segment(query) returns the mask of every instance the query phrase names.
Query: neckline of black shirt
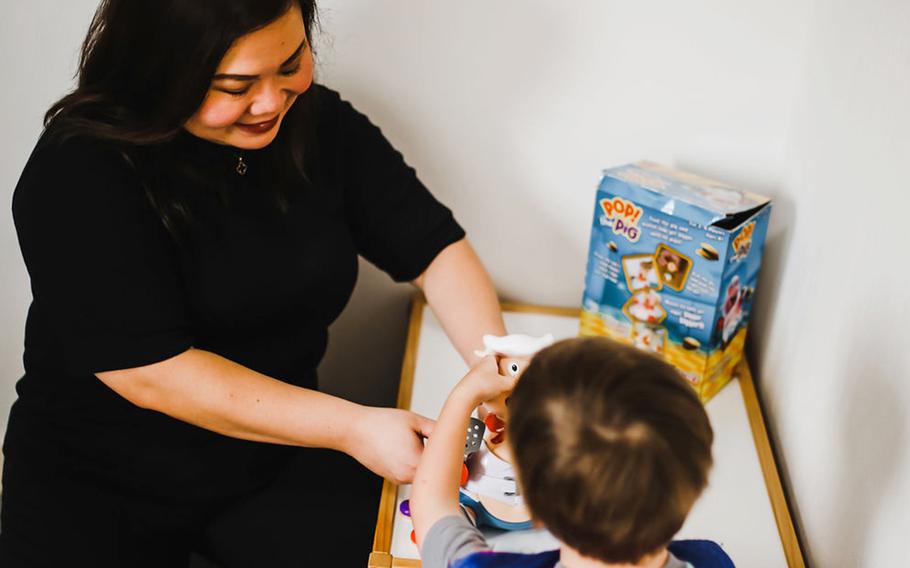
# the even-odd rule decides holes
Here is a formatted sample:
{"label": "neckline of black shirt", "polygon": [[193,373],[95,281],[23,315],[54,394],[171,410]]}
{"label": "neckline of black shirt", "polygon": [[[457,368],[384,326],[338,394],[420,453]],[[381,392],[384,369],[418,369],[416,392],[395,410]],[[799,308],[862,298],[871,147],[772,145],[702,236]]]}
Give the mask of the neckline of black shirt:
{"label": "neckline of black shirt", "polygon": [[260,162],[275,144],[277,139],[268,145],[260,149],[243,149],[201,138],[189,132],[186,128],[181,128],[174,140],[175,148],[186,157],[195,161],[199,160],[213,164],[219,172],[223,172],[240,175],[236,168],[241,161],[247,165],[247,174],[251,165]]}

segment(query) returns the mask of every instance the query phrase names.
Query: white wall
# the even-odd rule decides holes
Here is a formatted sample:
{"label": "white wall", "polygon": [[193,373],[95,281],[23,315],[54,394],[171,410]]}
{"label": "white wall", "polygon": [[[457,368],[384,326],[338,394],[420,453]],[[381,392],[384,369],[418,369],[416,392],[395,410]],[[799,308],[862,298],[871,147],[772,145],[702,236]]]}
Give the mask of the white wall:
{"label": "white wall", "polygon": [[[711,175],[771,195],[776,200],[752,339],[761,389],[811,559],[819,566],[896,565],[903,556],[910,498],[910,458],[908,452],[910,386],[904,321],[910,313],[896,286],[910,275],[897,244],[907,244],[900,217],[909,209],[908,186],[897,169],[910,161],[910,74],[910,14],[905,0],[770,0],[747,3],[712,0],[626,2],[589,0],[558,3],[539,0],[426,2],[323,0],[319,53],[321,77],[379,123],[439,198],[454,208],[505,297],[542,304],[577,305],[580,299],[594,188],[601,168],[644,157]],[[93,1],[16,0],[2,21],[3,73],[17,77],[0,94],[5,133],[0,142],[0,186],[7,201],[37,133],[41,113],[66,87],[78,44],[93,9]],[[404,335],[407,288],[394,286],[382,275],[366,266],[351,306],[336,326],[323,372],[330,389],[369,402],[392,402]],[[29,292],[6,205],[0,218],[0,319],[0,419],[14,396],[11,385],[21,372],[21,332]],[[851,206],[862,198],[872,202],[856,212]]]}
{"label": "white wall", "polygon": [[910,4],[904,0],[882,0],[865,3],[831,0],[817,4],[806,30],[807,50],[788,139],[785,174],[765,274],[756,335],[764,400],[776,433],[807,541],[818,566],[906,566],[906,539],[910,529],[910,356],[906,323],[910,313],[910,302],[903,289],[910,276],[907,260],[910,184],[906,175],[910,156]]}
{"label": "white wall", "polygon": [[[438,197],[453,208],[491,272],[502,297],[536,303],[571,306],[580,304],[595,188],[602,168],[645,157],[689,168],[771,194],[779,187],[784,168],[785,134],[796,88],[805,18],[798,3],[775,0],[746,6],[718,0],[680,2],[524,1],[399,2],[389,1],[351,2],[321,1],[323,33],[317,46],[322,81],[334,87],[380,125]],[[333,375],[335,392],[352,393],[354,382],[372,376],[370,400],[395,400],[388,386],[396,377],[402,349],[381,335],[386,344],[369,358],[347,358],[331,350],[323,370]],[[375,283],[359,287],[354,300],[358,310],[376,300],[403,315],[404,293],[374,276]],[[336,325],[335,346],[352,333],[359,343],[375,340],[373,321],[350,309]]]}

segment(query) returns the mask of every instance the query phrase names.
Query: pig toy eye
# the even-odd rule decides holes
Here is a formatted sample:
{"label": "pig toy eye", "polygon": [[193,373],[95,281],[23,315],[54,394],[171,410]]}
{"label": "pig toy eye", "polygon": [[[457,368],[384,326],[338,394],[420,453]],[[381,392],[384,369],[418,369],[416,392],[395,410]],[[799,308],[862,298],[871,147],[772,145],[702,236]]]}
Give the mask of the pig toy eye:
{"label": "pig toy eye", "polygon": [[509,373],[509,374],[513,376],[517,376],[520,370],[519,364],[515,363],[511,363],[508,369]]}

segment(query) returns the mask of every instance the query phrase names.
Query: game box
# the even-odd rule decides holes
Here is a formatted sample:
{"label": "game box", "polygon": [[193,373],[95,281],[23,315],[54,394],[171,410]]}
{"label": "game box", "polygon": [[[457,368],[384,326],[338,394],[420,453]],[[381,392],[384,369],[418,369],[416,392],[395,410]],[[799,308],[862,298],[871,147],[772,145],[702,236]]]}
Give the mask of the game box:
{"label": "game box", "polygon": [[730,380],[734,367],[742,360],[745,338],[771,210],[770,199],[722,183],[648,162],[639,162],[605,170],[597,190],[587,267],[581,324],[581,335],[604,335],[654,352],[678,368],[705,402]]}

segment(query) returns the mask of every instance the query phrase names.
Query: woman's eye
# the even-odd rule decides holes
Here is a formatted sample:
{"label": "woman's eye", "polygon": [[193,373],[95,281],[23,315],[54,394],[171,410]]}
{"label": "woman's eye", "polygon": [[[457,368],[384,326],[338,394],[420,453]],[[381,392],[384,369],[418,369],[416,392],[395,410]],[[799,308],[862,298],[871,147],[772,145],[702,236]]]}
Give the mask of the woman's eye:
{"label": "woman's eye", "polygon": [[215,89],[221,92],[237,97],[245,95],[249,90],[249,88],[238,90],[234,90],[226,89],[220,88],[222,89]]}
{"label": "woman's eye", "polygon": [[512,363],[509,368],[509,371],[511,375],[516,376],[518,373],[520,369],[518,364],[516,363]]}
{"label": "woman's eye", "polygon": [[301,66],[299,63],[292,68],[281,70],[280,73],[284,76],[293,76],[300,70]]}

